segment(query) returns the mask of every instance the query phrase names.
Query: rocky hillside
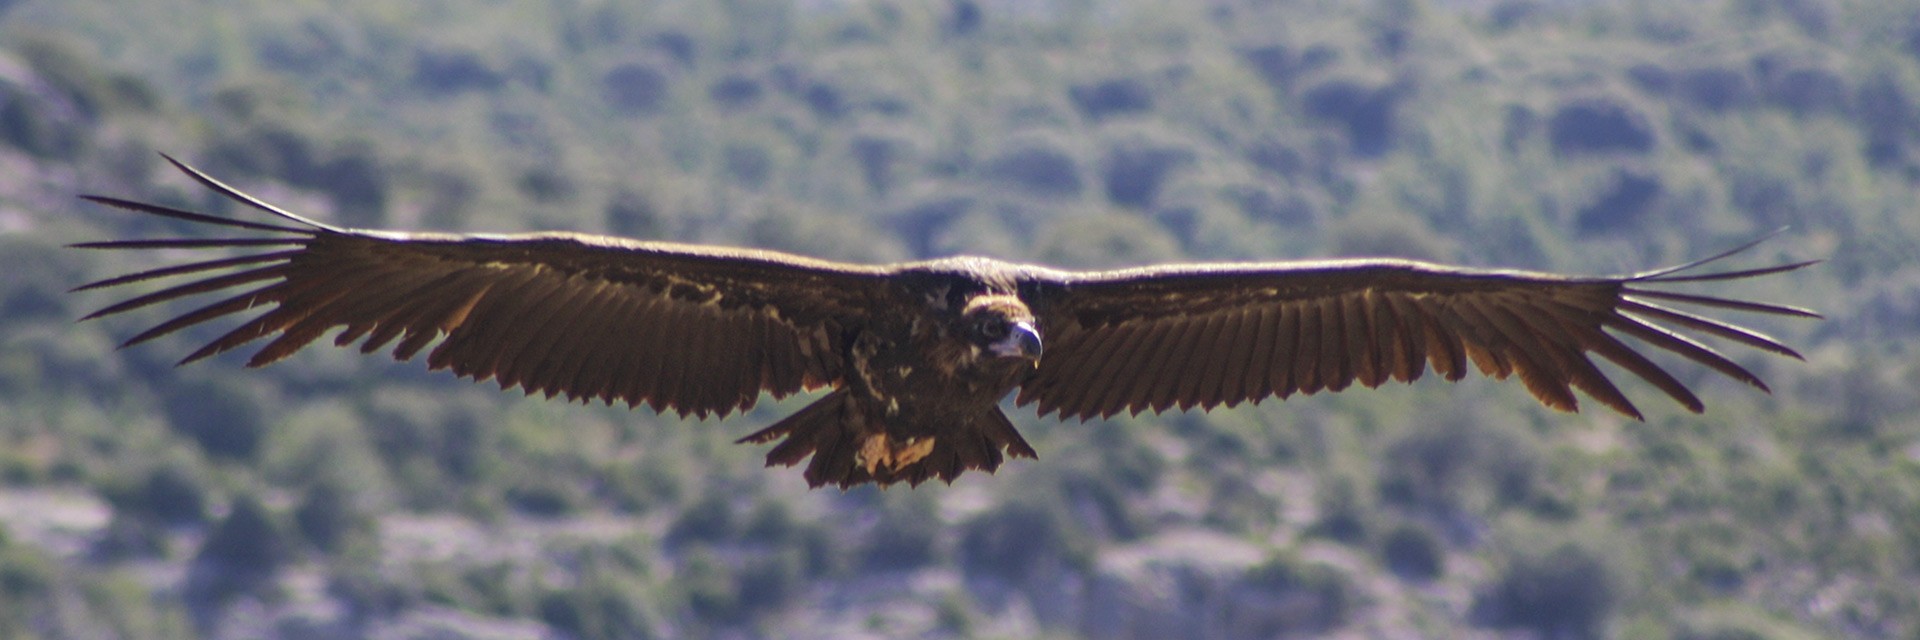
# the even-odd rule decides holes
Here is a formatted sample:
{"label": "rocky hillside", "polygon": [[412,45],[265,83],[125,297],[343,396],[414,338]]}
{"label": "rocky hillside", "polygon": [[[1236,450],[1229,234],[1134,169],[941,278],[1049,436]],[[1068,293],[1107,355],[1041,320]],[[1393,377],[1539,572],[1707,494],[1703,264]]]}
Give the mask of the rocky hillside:
{"label": "rocky hillside", "polygon": [[[1590,1],[829,2],[496,2],[0,0],[0,466],[0,638],[1295,637],[1789,638],[1913,636],[1920,624],[1920,208],[1920,8],[1870,0]],[[761,469],[764,449],[730,442],[802,406],[800,397],[709,422],[533,399],[343,350],[314,350],[260,370],[233,356],[172,368],[220,326],[115,351],[115,344],[186,305],[75,324],[111,297],[69,288],[152,264],[152,258],[63,248],[74,242],[180,230],[74,200],[92,192],[221,209],[156,156],[166,151],[297,212],[346,225],[470,231],[563,229],[770,248],[860,262],[971,253],[1078,268],[1163,262],[1377,255],[1576,273],[1629,273],[1706,256],[1788,226],[1734,266],[1820,258],[1820,267],[1730,286],[1729,293],[1823,310],[1824,322],[1745,320],[1803,350],[1806,362],[1725,349],[1772,384],[1771,395],[1662,359],[1709,407],[1694,416],[1645,385],[1622,383],[1648,420],[1538,408],[1514,382],[1432,380],[1220,410],[1062,423],[1011,410],[1041,458],[910,490],[808,491],[797,469]]]}

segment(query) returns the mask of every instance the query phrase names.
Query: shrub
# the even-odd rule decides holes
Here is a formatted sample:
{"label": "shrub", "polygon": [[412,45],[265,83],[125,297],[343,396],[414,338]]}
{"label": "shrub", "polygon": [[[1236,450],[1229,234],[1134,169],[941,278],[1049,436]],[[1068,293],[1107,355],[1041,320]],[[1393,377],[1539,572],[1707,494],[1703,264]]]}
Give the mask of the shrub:
{"label": "shrub", "polygon": [[344,481],[324,476],[308,489],[293,514],[294,522],[302,537],[316,548],[330,554],[340,552],[353,535],[370,532],[375,525],[373,516],[367,507]]}
{"label": "shrub", "polygon": [[1287,46],[1275,44],[1249,49],[1241,53],[1242,60],[1263,80],[1275,89],[1286,91],[1291,90],[1293,83],[1302,71],[1299,58]]}
{"label": "shrub", "polygon": [[1462,491],[1488,456],[1478,428],[1462,421],[1473,418],[1457,418],[1413,430],[1389,446],[1380,479],[1382,497],[1387,501],[1411,507],[1429,507],[1443,509],[1456,507]]}
{"label": "shrub", "polygon": [[1338,476],[1321,483],[1316,490],[1316,501],[1320,518],[1308,528],[1309,533],[1348,543],[1359,541],[1367,535],[1370,506],[1366,502],[1355,479],[1344,476]]}
{"label": "shrub", "polygon": [[658,237],[662,232],[659,211],[652,199],[642,192],[622,189],[609,200],[604,210],[606,228],[613,234],[638,238],[649,238]]}
{"label": "shrub", "polygon": [[961,526],[958,560],[969,575],[993,577],[1011,581],[1021,581],[1076,556],[1075,543],[1062,518],[1062,508],[1021,502],[1008,504],[977,517]]}
{"label": "shrub", "polygon": [[412,83],[429,95],[446,96],[473,91],[484,92],[498,89],[505,83],[506,75],[496,68],[478,52],[464,49],[443,49],[423,48],[415,52]]}
{"label": "shrub", "polygon": [[642,640],[661,636],[657,624],[634,588],[620,582],[596,575],[583,579],[579,585],[569,588],[549,591],[540,595],[536,604],[536,614],[540,620],[571,637],[592,640]]}
{"label": "shrub", "polygon": [[[1342,625],[1351,617],[1358,598],[1352,578],[1334,566],[1320,562],[1304,561],[1290,554],[1283,553],[1247,570],[1241,580],[1241,586],[1251,597],[1244,604],[1260,603],[1266,606],[1239,606],[1228,612],[1229,624],[1241,635],[1247,637],[1278,637],[1296,635],[1318,635]],[[1277,606],[1284,601],[1291,606]],[[1301,599],[1310,604],[1301,606]]]}
{"label": "shrub", "polygon": [[784,606],[802,591],[804,579],[804,561],[797,552],[791,550],[752,556],[746,561],[737,575],[739,595],[738,601],[745,615],[751,615],[779,609]]}
{"label": "shrub", "polygon": [[744,539],[756,543],[772,546],[785,546],[799,543],[803,529],[802,523],[795,519],[791,509],[783,502],[778,500],[767,500],[759,502],[749,517],[744,529]]}
{"label": "shrub", "polygon": [[292,549],[286,534],[258,498],[250,494],[243,494],[235,499],[228,515],[210,530],[193,560],[188,580],[188,590],[203,597],[218,600],[231,595],[261,590],[270,584],[282,565],[292,558]]}
{"label": "shrub", "polygon": [[692,613],[711,624],[723,624],[737,621],[741,612],[741,604],[738,582],[727,567],[705,549],[695,549],[682,561],[674,583],[679,586]]}
{"label": "shrub", "polygon": [[1076,531],[1101,540],[1135,540],[1148,533],[1145,518],[1137,514],[1127,499],[1130,493],[1114,475],[1069,469],[1060,475],[1059,486],[1070,513],[1076,514]]}
{"label": "shrub", "polygon": [[221,563],[236,570],[270,572],[292,556],[283,533],[259,498],[248,494],[243,494],[236,498],[228,515],[209,532],[197,557],[198,561]]}
{"label": "shrub", "polygon": [[937,557],[935,545],[941,526],[931,513],[909,513],[896,510],[886,515],[868,536],[865,546],[859,553],[865,567],[871,570],[891,571],[916,569],[935,561]]}
{"label": "shrub", "polygon": [[567,516],[581,509],[587,501],[584,490],[571,478],[561,474],[547,473],[530,473],[506,488],[504,498],[517,511],[532,516],[546,518],[559,518]]}
{"label": "shrub", "polygon": [[980,29],[984,21],[984,11],[976,0],[955,0],[951,3],[952,9],[943,22],[943,30],[949,35],[962,37],[972,35]]}
{"label": "shrub", "polygon": [[45,159],[70,159],[76,157],[87,144],[89,128],[71,116],[71,109],[63,109],[48,96],[32,94],[15,85],[0,82],[0,142],[33,156]]}
{"label": "shrub", "polygon": [[0,542],[0,636],[15,638],[44,637],[50,618],[49,612],[56,610],[60,604],[63,579],[60,563],[29,545]]}
{"label": "shrub", "polygon": [[50,242],[11,235],[0,238],[0,271],[8,275],[0,281],[0,321],[12,327],[20,327],[30,322],[51,320],[66,323],[74,314],[69,305],[75,298],[66,294],[66,289],[81,281],[84,272],[73,251],[63,250]]}
{"label": "shrub", "polygon": [[1392,84],[1373,84],[1350,78],[1335,78],[1320,83],[1306,89],[1302,96],[1303,110],[1310,116],[1339,123],[1344,127],[1353,153],[1363,157],[1376,157],[1390,150],[1396,131],[1396,111],[1404,93]]}
{"label": "shrub", "polygon": [[[462,482],[478,482],[492,470],[500,448],[496,445],[502,428],[501,421],[484,416],[485,403],[461,401],[464,396],[446,396],[397,385],[391,385],[375,394],[362,409],[362,421],[374,451],[382,455],[395,476],[405,475],[412,464],[425,463],[434,474]],[[413,491],[423,487],[406,487]]]}
{"label": "shrub", "polygon": [[802,101],[816,117],[825,120],[836,119],[846,114],[849,109],[848,101],[841,89],[832,84],[823,81],[809,84],[799,93]]}
{"label": "shrub", "polygon": [[1070,100],[1083,117],[1096,121],[1115,116],[1148,112],[1153,109],[1153,98],[1151,89],[1142,81],[1132,78],[1114,78],[1094,83],[1074,86],[1068,90]]}
{"label": "shrub", "polygon": [[718,80],[709,86],[708,91],[709,100],[724,109],[731,110],[745,109],[757,105],[766,92],[762,83],[752,78],[736,75],[729,75]]}
{"label": "shrub", "polygon": [[347,226],[368,228],[384,226],[387,221],[386,209],[390,188],[390,172],[370,145],[348,145],[335,151],[331,159],[317,167],[309,180],[298,180],[298,175],[293,176],[295,183],[319,189],[327,193],[335,206],[337,222]]}
{"label": "shrub", "polygon": [[1664,191],[1662,179],[1657,173],[1616,168],[1609,184],[1592,202],[1578,211],[1575,217],[1575,230],[1582,235],[1636,229],[1643,216],[1652,208]]}
{"label": "shrub", "polygon": [[1405,579],[1425,581],[1439,577],[1444,572],[1445,552],[1438,538],[1426,528],[1411,524],[1402,524],[1389,532],[1382,541],[1381,548],[1382,559],[1389,570]]}
{"label": "shrub", "polygon": [[260,448],[265,436],[267,411],[264,407],[267,401],[264,394],[240,379],[220,377],[216,378],[191,378],[171,384],[165,391],[163,407],[168,423],[175,431],[193,440],[208,454],[215,457],[244,460],[253,458]]}
{"label": "shrub", "polygon": [[167,555],[169,542],[168,533],[163,527],[148,519],[116,513],[90,543],[89,556],[92,560],[103,562],[121,562],[130,560],[163,558]]}
{"label": "shrub", "polygon": [[1850,91],[1846,80],[1841,74],[1827,69],[1815,67],[1789,69],[1768,82],[1765,88],[1767,98],[1770,102],[1795,114],[1804,116],[1828,113],[1844,113],[1850,106]]}
{"label": "shrub", "polygon": [[1519,551],[1508,557],[1504,567],[1491,585],[1479,595],[1474,605],[1475,615],[1494,626],[1528,628],[1550,638],[1594,638],[1603,636],[1608,618],[1617,600],[1616,585],[1618,578],[1606,560],[1594,552],[1573,543],[1563,543],[1544,552]]}
{"label": "shrub", "polygon": [[1143,208],[1153,205],[1165,184],[1177,170],[1194,162],[1195,154],[1191,150],[1181,147],[1143,142],[1130,142],[1117,145],[1108,150],[1101,163],[1101,173],[1108,199],[1119,206]]}
{"label": "shrub", "polygon": [[734,182],[743,186],[754,189],[765,187],[772,177],[776,168],[772,154],[763,145],[735,143],[726,146],[722,152],[722,164],[725,174]]}
{"label": "shrub", "polygon": [[276,123],[270,123],[247,127],[245,131],[216,140],[207,152],[209,164],[217,169],[230,169],[236,172],[271,177],[291,182],[311,179],[318,165],[315,141],[307,135],[287,125]]}
{"label": "shrub", "polygon": [[1856,117],[1863,131],[1862,137],[1866,140],[1866,156],[1876,166],[1898,165],[1910,160],[1911,149],[1920,143],[1920,100],[1913,96],[1897,74],[1887,71],[1872,74],[1858,89],[1854,100],[1857,106]]}
{"label": "shrub", "polygon": [[665,539],[668,545],[673,545],[697,541],[707,543],[731,540],[738,534],[740,528],[730,502],[723,496],[711,494],[683,510],[679,517],[668,529]]}
{"label": "shrub", "polygon": [[615,111],[624,115],[641,116],[657,114],[665,106],[670,90],[670,80],[667,74],[649,64],[638,62],[631,62],[616,66],[601,76],[601,98]]}
{"label": "shrub", "polygon": [[1720,111],[1747,106],[1753,101],[1755,92],[1751,81],[1746,74],[1739,70],[1721,67],[1704,67],[1686,71],[1677,77],[1675,87],[1680,97],[1694,106],[1711,111]]}
{"label": "shrub", "polygon": [[148,471],[132,488],[110,493],[108,500],[118,512],[166,525],[197,524],[206,518],[209,489],[207,483],[197,472],[192,462],[177,456],[168,456],[166,460]]}
{"label": "shrub", "polygon": [[1675,82],[1675,73],[1667,67],[1652,63],[1639,63],[1628,68],[1625,73],[1628,81],[1637,88],[1650,94],[1663,95],[1673,89]]}
{"label": "shrub", "polygon": [[1595,154],[1613,152],[1643,154],[1651,151],[1655,143],[1655,134],[1652,124],[1644,113],[1623,101],[1608,97],[1587,97],[1570,100],[1560,105],[1548,120],[1549,141],[1554,151],[1562,155]]}
{"label": "shrub", "polygon": [[562,169],[549,165],[543,165],[530,168],[522,172],[515,185],[521,194],[533,201],[548,204],[563,202],[572,198],[576,188],[572,178]]}
{"label": "shrub", "polygon": [[991,179],[1032,195],[1063,198],[1077,197],[1083,189],[1083,182],[1077,161],[1065,150],[1054,144],[1037,142],[1014,147],[989,160],[985,167],[985,174]]}
{"label": "shrub", "polygon": [[929,256],[935,251],[938,238],[946,232],[948,228],[975,208],[977,200],[971,196],[951,195],[939,195],[920,202],[912,203],[904,209],[888,215],[893,232],[908,244],[909,249],[917,256]]}
{"label": "shrub", "polygon": [[1262,492],[1248,480],[1235,474],[1216,479],[1203,518],[1208,525],[1231,531],[1258,531],[1267,530],[1277,523],[1282,508],[1279,497]]}
{"label": "shrub", "polygon": [[861,174],[870,192],[876,194],[886,194],[899,179],[898,171],[908,147],[906,142],[893,137],[871,134],[863,134],[854,138],[850,144],[850,150],[861,170]]}
{"label": "shrub", "polygon": [[422,206],[421,220],[426,227],[437,230],[452,231],[464,228],[470,215],[470,209],[480,190],[479,180],[470,171],[452,167],[430,169],[420,180],[419,187],[425,191]]}
{"label": "shrub", "polygon": [[699,52],[699,43],[695,37],[677,29],[665,29],[652,35],[648,40],[652,47],[683,67],[691,67],[696,62]]}
{"label": "shrub", "polygon": [[56,562],[26,545],[7,544],[0,551],[0,594],[5,594],[8,603],[42,600],[50,597],[59,578],[60,568]]}

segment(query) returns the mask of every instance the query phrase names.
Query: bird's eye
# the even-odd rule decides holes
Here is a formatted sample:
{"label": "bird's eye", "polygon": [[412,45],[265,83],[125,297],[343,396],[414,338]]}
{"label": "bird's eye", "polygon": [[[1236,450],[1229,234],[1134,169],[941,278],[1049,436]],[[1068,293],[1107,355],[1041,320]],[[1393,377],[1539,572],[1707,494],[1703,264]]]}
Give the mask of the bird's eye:
{"label": "bird's eye", "polygon": [[1008,331],[1006,323],[994,318],[984,318],[977,322],[977,331],[984,337],[991,339],[996,339],[1005,336]]}

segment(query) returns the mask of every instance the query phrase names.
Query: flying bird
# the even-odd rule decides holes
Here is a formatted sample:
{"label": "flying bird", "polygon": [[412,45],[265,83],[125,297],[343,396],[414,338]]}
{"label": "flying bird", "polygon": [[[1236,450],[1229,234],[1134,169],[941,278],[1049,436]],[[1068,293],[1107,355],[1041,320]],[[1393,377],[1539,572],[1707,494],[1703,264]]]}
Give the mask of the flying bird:
{"label": "flying bird", "polygon": [[199,294],[239,291],[130,337],[123,348],[257,307],[265,310],[181,359],[183,365],[268,337],[247,366],[275,363],[336,330],[331,342],[408,361],[425,350],[427,367],[527,392],[708,418],[750,408],[761,398],[825,389],[825,396],[739,442],[770,443],[767,466],[801,464],[810,486],[953,480],[970,468],[992,473],[1007,457],[1037,456],[998,405],[1017,389],[1017,403],[1065,419],[1235,406],[1243,402],[1418,379],[1429,368],[1452,381],[1474,369],[1494,378],[1516,377],[1546,407],[1576,412],[1575,389],[1624,416],[1643,416],[1588,356],[1597,355],[1652,385],[1692,412],[1703,411],[1699,398],[1638,348],[1662,349],[1767,392],[1760,377],[1675,328],[1798,359],[1801,355],[1772,337],[1668,304],[1817,319],[1813,311],[1783,305],[1672,291],[1666,285],[1751,278],[1800,269],[1814,262],[1695,274],[1695,270],[1748,247],[1676,267],[1615,277],[1582,277],[1382,259],[1168,265],[1081,273],[969,256],[879,266],[841,263],[770,251],[648,241],[572,233],[448,234],[340,228],[281,210],[167,156],[178,169],[217,193],[280,218],[273,223],[233,219],[112,197],[81,196],[111,207],[247,232],[240,237],[119,240],[73,245],[82,248],[244,250],[92,282],[82,291],[185,276],[186,282],[127,299],[85,316],[90,320]]}

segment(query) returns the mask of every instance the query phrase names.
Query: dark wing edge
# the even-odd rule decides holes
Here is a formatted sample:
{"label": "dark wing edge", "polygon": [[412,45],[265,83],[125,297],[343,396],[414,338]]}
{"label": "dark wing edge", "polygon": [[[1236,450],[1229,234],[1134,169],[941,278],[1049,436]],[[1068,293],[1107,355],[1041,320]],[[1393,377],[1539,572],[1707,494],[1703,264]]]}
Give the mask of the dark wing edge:
{"label": "dark wing edge", "polygon": [[294,224],[251,222],[112,197],[83,195],[83,199],[119,209],[251,232],[244,237],[119,240],[75,244],[77,248],[135,250],[224,250],[220,257],[153,268],[80,285],[75,293],[185,276],[193,279],[111,304],[82,318],[87,321],[199,295],[226,291],[230,296],[166,320],[124,341],[122,349],[254,308],[267,310],[180,359],[183,365],[272,336],[246,364],[256,368],[282,359],[338,328],[333,344],[371,353],[391,344],[394,358],[408,361],[428,347],[427,366],[534,394],[627,404],[706,417],[751,408],[763,390],[776,397],[836,384],[840,370],[830,326],[860,309],[865,291],[883,275],[880,269],[763,251],[648,242],[575,234],[460,235],[341,229],[310,220],[265,203],[168,156],[168,161],[213,191]]}
{"label": "dark wing edge", "polygon": [[1815,312],[1797,307],[1667,290],[1664,285],[1755,278],[1806,268],[1819,260],[1713,273],[1690,273],[1753,246],[1749,245],[1700,261],[1647,273],[1605,278],[1577,278],[1541,273],[1471,269],[1397,260],[1356,260],[1296,263],[1191,265],[1059,276],[1031,287],[1049,341],[1046,360],[1020,391],[1017,404],[1038,403],[1038,413],[1078,419],[1220,406],[1293,395],[1419,379],[1429,366],[1449,381],[1464,378],[1469,362],[1483,374],[1501,380],[1515,375],[1546,407],[1577,412],[1574,388],[1626,416],[1642,421],[1645,417],[1588,357],[1595,354],[1653,385],[1695,414],[1705,406],[1685,385],[1620,337],[1675,354],[1770,393],[1761,378],[1681,330],[1799,359],[1801,354],[1772,337],[1732,323],[1668,306],[1672,303],[1777,316],[1820,318]]}

